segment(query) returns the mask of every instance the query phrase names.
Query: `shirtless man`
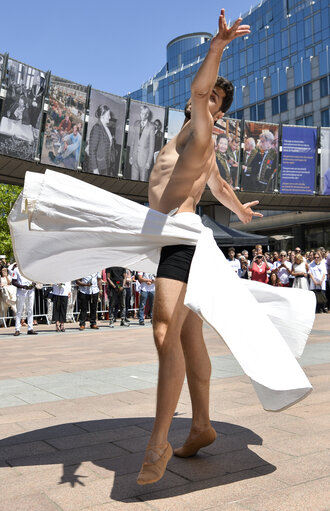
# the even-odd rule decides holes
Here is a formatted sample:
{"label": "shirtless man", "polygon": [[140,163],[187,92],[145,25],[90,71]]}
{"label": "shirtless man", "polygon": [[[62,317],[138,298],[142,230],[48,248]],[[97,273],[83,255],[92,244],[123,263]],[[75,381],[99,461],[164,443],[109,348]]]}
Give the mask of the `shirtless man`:
{"label": "shirtless man", "polygon": [[[143,464],[137,480],[138,484],[148,484],[156,482],[163,476],[168,462],[172,455],[172,449],[167,440],[168,433],[180,394],[186,371],[192,405],[192,424],[190,433],[183,447],[175,450],[174,454],[183,457],[193,456],[201,448],[213,442],[217,436],[210,424],[209,411],[209,388],[211,365],[202,334],[202,319],[183,305],[190,266],[195,247],[184,245],[163,247],[157,275],[153,319],[153,333],[159,357],[159,368],[156,417]],[[228,184],[220,176],[216,162],[212,134],[213,123],[221,118],[230,106],[233,96],[233,86],[226,79],[216,78],[223,49],[235,38],[250,33],[249,25],[240,25],[242,20],[238,19],[232,27],[228,29],[222,8],[219,20],[219,32],[212,40],[209,51],[191,86],[191,97],[185,109],[186,120],[179,134],[168,143],[160,152],[150,177],[149,186],[149,199],[150,207],[166,214],[175,208],[178,214],[185,212],[194,213],[207,182],[215,198],[236,213],[243,223],[251,221],[253,215],[262,216],[251,209],[258,201],[242,205]]]}

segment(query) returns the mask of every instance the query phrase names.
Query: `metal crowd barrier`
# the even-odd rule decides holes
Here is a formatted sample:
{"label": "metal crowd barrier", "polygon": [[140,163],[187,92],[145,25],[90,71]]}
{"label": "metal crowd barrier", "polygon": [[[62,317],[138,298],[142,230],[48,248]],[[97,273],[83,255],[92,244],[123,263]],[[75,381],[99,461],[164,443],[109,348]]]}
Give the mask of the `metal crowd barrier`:
{"label": "metal crowd barrier", "polygon": [[[33,319],[45,318],[47,325],[51,324],[53,313],[53,301],[47,296],[51,290],[53,286],[44,285],[41,289],[35,288],[35,297],[33,315]],[[71,297],[69,297],[66,319],[67,322],[76,322],[79,318],[79,306],[78,287],[76,284],[72,284],[71,291]],[[102,285],[103,293],[99,295],[97,311],[97,315],[98,319],[109,320],[109,308],[108,285],[104,282]],[[127,312],[131,312],[135,315],[139,307],[139,293],[136,292],[135,282],[130,283],[131,295],[130,306]],[[9,315],[10,308],[9,306],[7,316],[0,315],[0,326],[2,322],[6,329],[11,319],[12,324],[16,316],[11,313]],[[24,308],[23,310],[22,318],[26,318]]]}

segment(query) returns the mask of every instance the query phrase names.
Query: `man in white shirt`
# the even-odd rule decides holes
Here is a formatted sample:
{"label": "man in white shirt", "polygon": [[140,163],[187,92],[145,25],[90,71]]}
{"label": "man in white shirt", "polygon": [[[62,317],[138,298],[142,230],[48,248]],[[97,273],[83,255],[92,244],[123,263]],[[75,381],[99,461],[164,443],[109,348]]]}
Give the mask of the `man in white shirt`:
{"label": "man in white shirt", "polygon": [[155,289],[155,275],[147,273],[138,272],[138,280],[141,286],[140,289],[140,302],[138,315],[139,319],[139,325],[144,326],[144,312],[147,301],[149,298],[150,312],[150,317],[152,321],[152,312],[154,299]]}
{"label": "man in white shirt", "polygon": [[76,280],[77,285],[79,286],[78,291],[78,302],[80,307],[79,326],[79,330],[84,330],[86,320],[88,305],[89,303],[90,309],[90,328],[95,329],[100,329],[96,324],[96,316],[97,306],[99,294],[102,294],[102,282],[101,275],[98,271],[89,275]]}
{"label": "man in white shirt", "polygon": [[285,251],[281,251],[280,256],[280,260],[274,262],[273,265],[272,270],[275,270],[280,280],[282,286],[285,287],[290,287],[290,284],[289,277],[291,274],[292,269],[292,265],[291,263],[287,261],[287,254]]}
{"label": "man in white shirt", "polygon": [[232,247],[230,247],[228,251],[228,257],[227,261],[228,261],[231,267],[235,272],[239,277],[240,275],[241,265],[239,260],[235,258],[235,249]]}
{"label": "man in white shirt", "polygon": [[20,334],[22,314],[23,312],[24,304],[27,303],[27,307],[28,329],[27,334],[32,335],[38,335],[33,329],[33,310],[35,294],[34,287],[35,289],[35,284],[22,276],[17,266],[12,270],[12,283],[17,289],[17,305],[16,303],[17,310],[15,324],[15,331],[14,336],[19,336]]}

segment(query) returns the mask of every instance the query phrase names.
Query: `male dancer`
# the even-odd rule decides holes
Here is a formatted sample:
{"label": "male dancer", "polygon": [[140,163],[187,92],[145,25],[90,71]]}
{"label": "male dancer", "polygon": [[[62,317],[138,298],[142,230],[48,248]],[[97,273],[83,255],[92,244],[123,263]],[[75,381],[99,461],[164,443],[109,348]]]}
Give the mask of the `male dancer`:
{"label": "male dancer", "polygon": [[[175,411],[186,372],[192,404],[192,424],[190,433],[184,445],[175,451],[175,455],[185,457],[195,455],[200,448],[213,442],[217,436],[209,420],[209,388],[211,365],[202,334],[202,319],[183,305],[190,266],[195,247],[184,245],[163,247],[157,275],[153,320],[154,337],[159,356],[159,370],[156,417],[143,464],[137,482],[142,485],[157,482],[163,476],[168,462],[172,455],[172,448],[166,440],[173,415]],[[150,207],[166,214],[175,209],[178,214],[186,212],[194,213],[207,182],[215,197],[223,204],[237,214],[243,223],[251,222],[252,216],[262,216],[251,209],[258,201],[242,205],[228,184],[220,176],[216,162],[212,134],[212,126],[229,108],[233,98],[233,85],[227,80],[217,76],[220,60],[224,49],[233,39],[250,33],[250,26],[240,25],[242,18],[238,19],[231,28],[227,27],[223,8],[219,20],[219,33],[211,40],[210,49],[192,83],[190,99],[185,110],[186,120],[179,134],[166,145],[160,152],[150,177],[149,186],[149,199]]]}

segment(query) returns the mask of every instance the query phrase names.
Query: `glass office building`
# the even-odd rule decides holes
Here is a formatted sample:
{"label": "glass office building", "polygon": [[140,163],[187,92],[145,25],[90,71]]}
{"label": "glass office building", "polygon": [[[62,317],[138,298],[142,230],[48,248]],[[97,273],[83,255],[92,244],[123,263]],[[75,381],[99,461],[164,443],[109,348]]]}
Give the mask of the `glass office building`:
{"label": "glass office building", "polygon": [[[220,67],[220,74],[230,79],[235,87],[234,102],[228,114],[232,117],[249,120],[320,126],[329,126],[329,42],[330,38],[329,7],[327,0],[266,0],[243,15],[243,23],[251,25],[252,30],[250,35],[235,40],[225,49]],[[130,94],[131,99],[182,109],[190,94],[190,84],[208,50],[212,34],[202,32],[184,35],[173,40],[167,46],[167,62],[159,72],[138,90]]]}

